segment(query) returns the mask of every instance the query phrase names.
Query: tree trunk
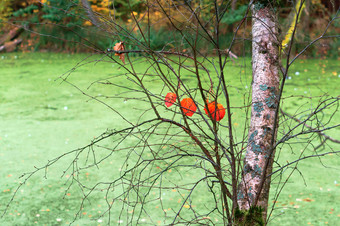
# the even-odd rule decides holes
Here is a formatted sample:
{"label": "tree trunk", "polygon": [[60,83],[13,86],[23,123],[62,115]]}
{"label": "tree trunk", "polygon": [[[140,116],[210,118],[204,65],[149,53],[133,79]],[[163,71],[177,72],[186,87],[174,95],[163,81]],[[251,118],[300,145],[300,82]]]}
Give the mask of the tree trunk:
{"label": "tree trunk", "polygon": [[[268,199],[270,184],[270,177],[265,176],[271,174],[274,155],[274,149],[272,152],[272,139],[276,140],[276,131],[273,132],[274,128],[275,114],[277,110],[278,102],[279,85],[280,81],[278,71],[278,49],[279,43],[277,37],[277,21],[274,12],[272,8],[256,4],[252,8],[253,23],[252,30],[252,67],[253,73],[252,96],[252,102],[251,123],[249,131],[247,151],[244,160],[244,166],[242,178],[239,187],[238,196],[239,214],[242,213],[236,221],[243,222],[242,225],[250,225],[257,222],[259,224],[265,223],[268,204]],[[254,222],[249,223],[245,222],[245,215],[250,214],[249,209],[254,215],[254,207],[258,215],[258,219],[254,219]]]}
{"label": "tree trunk", "polygon": [[7,42],[3,45],[0,45],[0,52],[4,51],[8,52],[12,52],[16,49],[17,45],[21,43],[22,41],[22,39],[15,39],[15,40]]}
{"label": "tree trunk", "polygon": [[0,37],[0,45],[5,44],[3,43],[8,42],[17,37],[18,37],[23,30],[22,28],[16,27],[15,28],[11,30],[7,33]]}

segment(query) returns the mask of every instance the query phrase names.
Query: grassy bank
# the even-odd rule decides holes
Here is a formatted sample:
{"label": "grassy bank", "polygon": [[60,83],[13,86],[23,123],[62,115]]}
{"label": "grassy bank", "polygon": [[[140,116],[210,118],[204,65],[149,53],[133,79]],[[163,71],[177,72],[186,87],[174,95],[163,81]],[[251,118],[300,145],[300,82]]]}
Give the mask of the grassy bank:
{"label": "grassy bank", "polygon": [[[23,173],[34,171],[36,166],[40,167],[57,156],[88,144],[92,139],[108,129],[119,129],[126,125],[116,113],[106,106],[81,93],[81,89],[110,105],[122,111],[129,120],[136,122],[136,112],[141,112],[150,107],[141,105],[134,98],[136,94],[127,93],[122,96],[115,96],[121,92],[121,88],[92,82],[107,78],[114,79],[120,84],[125,84],[126,77],[115,77],[123,71],[116,64],[93,61],[101,58],[97,55],[89,59],[90,63],[82,65],[87,55],[76,55],[45,53],[14,53],[0,55],[0,96],[1,100],[0,141],[1,173],[0,188],[0,210],[4,209],[19,183],[23,181],[20,177]],[[298,168],[302,175],[296,170],[275,204],[276,209],[272,214],[271,225],[305,225],[335,225],[340,219],[340,176],[338,167],[340,163],[339,156],[329,155],[321,159],[314,158],[299,163]],[[1,225],[58,225],[71,223],[75,213],[79,211],[82,188],[76,185],[66,192],[70,175],[63,173],[77,153],[75,152],[63,158],[54,165],[35,175],[23,186],[19,189],[16,197],[5,216],[0,219]],[[334,96],[338,95],[338,86],[340,82],[340,73],[337,60],[311,60],[298,61],[290,72],[285,92],[284,109],[293,114],[298,107],[304,109],[316,104],[313,100],[301,96],[317,96],[327,93]],[[227,66],[227,71],[232,101],[239,107],[244,94],[248,93],[251,80],[250,59],[240,59],[237,64]],[[169,223],[164,218],[164,213],[168,212],[169,219],[177,212],[187,192],[173,191],[163,194],[164,206],[156,205],[147,207],[153,211],[153,215],[141,217],[141,221],[152,225]],[[80,176],[86,183],[109,181],[120,175],[122,169],[116,164],[125,160],[127,153],[114,154],[100,169],[83,170]],[[107,208],[104,197],[106,192],[97,191],[91,201],[78,213],[83,217],[74,223],[81,225],[89,225],[106,224],[109,217],[101,216]],[[296,158],[307,145],[303,143],[278,149],[281,165]],[[169,177],[182,182],[200,178],[198,169],[189,171],[186,167],[179,176],[174,172],[168,172]],[[193,208],[213,205],[213,199],[195,193]],[[240,134],[243,129],[242,124],[245,117],[241,111],[235,110],[233,117],[235,121],[235,131]],[[118,220],[124,225],[126,221],[118,218],[122,207],[118,204],[113,207],[111,220],[114,226]],[[287,169],[281,178],[275,176],[272,188],[272,198],[277,191],[276,184],[285,180],[292,169]],[[160,83],[151,79],[148,84],[151,90],[161,93]],[[68,76],[68,71],[74,71],[68,78],[75,86],[62,82],[61,76]],[[327,134],[340,140],[338,129]],[[223,223],[213,214],[210,219],[217,224]],[[135,64],[142,71],[146,68],[144,64]],[[335,122],[340,120],[339,113],[335,113]],[[184,80],[190,82],[190,75],[184,75]],[[339,146],[332,145],[328,147],[339,150]],[[109,141],[103,144],[108,147],[113,144]],[[163,165],[153,167],[156,172]],[[150,195],[156,195],[157,190],[152,190]],[[299,98],[288,98],[292,95]],[[197,84],[191,83],[192,88]]]}

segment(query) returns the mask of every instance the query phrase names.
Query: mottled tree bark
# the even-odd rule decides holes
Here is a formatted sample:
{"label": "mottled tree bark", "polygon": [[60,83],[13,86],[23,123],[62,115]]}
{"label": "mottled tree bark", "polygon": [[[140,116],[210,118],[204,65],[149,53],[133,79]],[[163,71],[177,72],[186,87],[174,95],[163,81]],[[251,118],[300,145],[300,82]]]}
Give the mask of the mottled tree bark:
{"label": "mottled tree bark", "polygon": [[[276,25],[277,21],[272,8],[261,5],[255,5],[252,9],[253,22],[252,31],[252,67],[253,73],[252,96],[252,100],[251,123],[248,138],[248,144],[246,154],[244,160],[244,166],[242,178],[239,185],[238,198],[238,203],[240,210],[249,210],[251,206],[255,206],[262,207],[262,214],[263,220],[265,220],[267,211],[269,190],[270,186],[270,178],[264,175],[269,175],[272,171],[274,152],[271,147],[272,139],[276,137],[276,131],[273,132],[274,128],[275,114],[277,110],[278,102],[279,84],[280,82],[278,70],[278,48],[277,29]],[[265,178],[264,182],[261,181]]]}

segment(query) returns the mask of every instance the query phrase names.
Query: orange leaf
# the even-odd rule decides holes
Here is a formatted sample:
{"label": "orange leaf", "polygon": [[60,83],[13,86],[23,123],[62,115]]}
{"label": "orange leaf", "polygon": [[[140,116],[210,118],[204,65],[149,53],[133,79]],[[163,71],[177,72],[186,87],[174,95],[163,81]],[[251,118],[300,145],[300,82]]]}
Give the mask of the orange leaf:
{"label": "orange leaf", "polygon": [[311,202],[315,200],[309,198],[305,198],[305,199],[302,200],[306,202]]}
{"label": "orange leaf", "polygon": [[186,98],[181,101],[181,108],[184,114],[191,117],[195,112],[197,108],[197,107],[194,102],[191,98]]}
{"label": "orange leaf", "polygon": [[[209,111],[213,120],[219,121],[223,119],[225,115],[225,109],[222,104],[214,103],[216,102],[212,102],[208,104],[208,109]],[[207,110],[205,107],[204,109],[205,113],[208,115],[209,115]],[[217,111],[216,109],[217,106]]]}
{"label": "orange leaf", "polygon": [[[120,43],[116,43],[114,47],[113,46],[114,51],[124,51],[124,46],[123,42],[118,42]],[[124,65],[125,63],[125,57],[124,53],[115,53],[116,56],[120,56],[119,57],[122,61]]]}
{"label": "orange leaf", "polygon": [[172,106],[176,100],[177,97],[175,93],[173,93],[169,92],[165,97],[165,105],[168,107]]}

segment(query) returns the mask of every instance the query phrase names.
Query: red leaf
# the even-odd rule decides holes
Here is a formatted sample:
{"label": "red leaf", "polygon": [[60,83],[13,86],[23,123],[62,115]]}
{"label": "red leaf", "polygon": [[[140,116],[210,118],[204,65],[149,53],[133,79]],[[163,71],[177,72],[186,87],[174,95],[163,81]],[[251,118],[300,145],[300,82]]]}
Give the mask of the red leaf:
{"label": "red leaf", "polygon": [[[116,43],[114,47],[113,46],[114,51],[124,51],[124,46],[123,42],[118,42],[120,43]],[[115,53],[116,56],[120,56],[119,57],[125,65],[125,57],[124,53]]]}
{"label": "red leaf", "polygon": [[165,97],[165,105],[168,107],[172,106],[176,100],[177,97],[175,93],[173,93],[169,92]]}
{"label": "red leaf", "polygon": [[195,112],[197,109],[197,107],[194,102],[191,98],[186,98],[181,101],[181,108],[184,114],[191,117]]}
{"label": "red leaf", "polygon": [[[219,121],[223,119],[225,115],[225,109],[222,104],[214,103],[216,102],[212,102],[207,104],[208,105],[208,109],[209,111],[213,120]],[[205,113],[208,115],[209,115],[207,110],[205,107],[204,109]],[[217,106],[217,111],[216,109]]]}

